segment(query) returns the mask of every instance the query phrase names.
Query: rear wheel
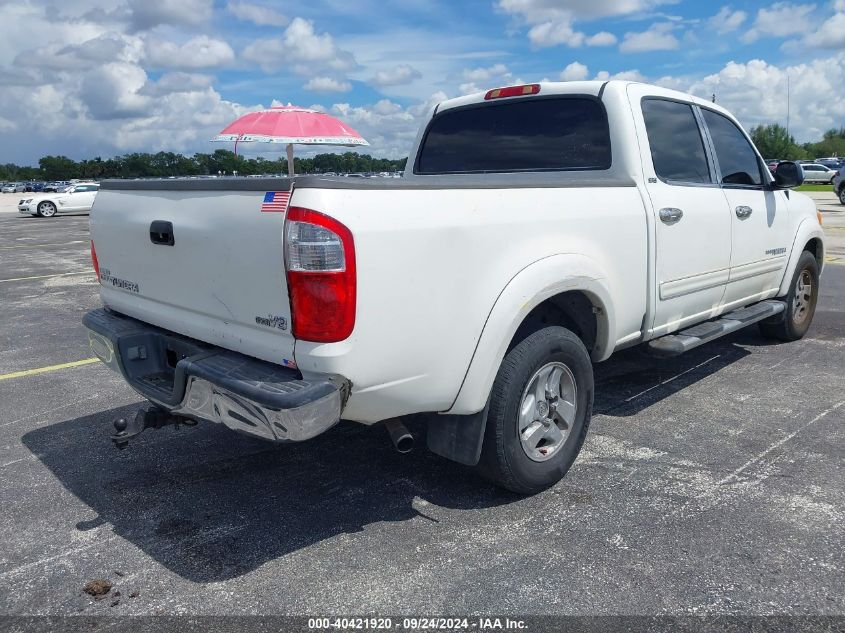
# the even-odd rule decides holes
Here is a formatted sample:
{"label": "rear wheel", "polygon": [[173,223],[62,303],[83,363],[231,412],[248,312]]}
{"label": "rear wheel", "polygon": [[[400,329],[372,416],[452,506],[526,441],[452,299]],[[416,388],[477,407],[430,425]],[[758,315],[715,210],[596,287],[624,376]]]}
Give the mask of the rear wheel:
{"label": "rear wheel", "polygon": [[818,298],[819,288],[819,280],[818,265],[814,255],[808,251],[804,251],[799,259],[792,281],[789,292],[785,298],[786,308],[783,314],[779,316],[781,320],[777,322],[762,321],[759,325],[761,333],[766,337],[786,341],[794,341],[803,337],[809,328],[813,318]]}
{"label": "rear wheel", "polygon": [[51,217],[55,215],[57,210],[55,204],[49,201],[45,201],[38,204],[37,209],[37,214],[42,217]]}
{"label": "rear wheel", "polygon": [[498,485],[519,494],[534,494],[554,485],[565,475],[580,451],[589,425],[593,400],[593,375],[590,357],[582,341],[573,332],[561,327],[546,327],[530,335],[508,352],[504,359],[494,382],[479,467],[483,475]]}
{"label": "rear wheel", "polygon": [[845,205],[845,186],[841,186],[838,192],[838,197],[841,204]]}

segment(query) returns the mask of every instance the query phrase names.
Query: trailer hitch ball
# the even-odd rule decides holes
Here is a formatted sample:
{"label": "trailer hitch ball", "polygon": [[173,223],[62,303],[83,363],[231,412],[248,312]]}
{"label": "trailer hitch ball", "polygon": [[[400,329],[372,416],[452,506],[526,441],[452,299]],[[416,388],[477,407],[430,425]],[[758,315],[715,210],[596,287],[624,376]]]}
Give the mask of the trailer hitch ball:
{"label": "trailer hitch ball", "polygon": [[173,415],[169,412],[156,406],[152,406],[146,409],[139,410],[131,421],[121,418],[114,420],[113,425],[116,432],[111,435],[111,439],[117,448],[122,450],[127,446],[130,440],[147,429],[159,429],[171,425],[178,426],[182,424],[189,426],[196,426],[195,420]]}

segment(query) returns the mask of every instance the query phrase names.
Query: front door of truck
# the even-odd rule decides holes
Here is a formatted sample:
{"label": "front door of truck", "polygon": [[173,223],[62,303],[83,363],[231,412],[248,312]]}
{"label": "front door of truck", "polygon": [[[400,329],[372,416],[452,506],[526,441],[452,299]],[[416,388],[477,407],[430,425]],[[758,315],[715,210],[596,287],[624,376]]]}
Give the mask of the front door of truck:
{"label": "front door of truck", "polygon": [[721,304],[730,269],[731,221],[725,196],[716,181],[714,165],[708,153],[699,113],[693,104],[666,97],[655,96],[652,88],[647,94],[643,86],[631,84],[629,93],[637,130],[647,194],[652,207],[655,257],[653,277],[653,321],[645,326],[651,336],[662,335],[716,314]]}
{"label": "front door of truck", "polygon": [[787,192],[770,189],[768,172],[748,139],[736,123],[721,113],[703,107],[701,111],[714,149],[719,180],[729,207],[732,225],[732,239],[730,273],[724,299],[725,304],[741,305],[767,298],[779,287],[784,274],[793,237],[789,221]]}

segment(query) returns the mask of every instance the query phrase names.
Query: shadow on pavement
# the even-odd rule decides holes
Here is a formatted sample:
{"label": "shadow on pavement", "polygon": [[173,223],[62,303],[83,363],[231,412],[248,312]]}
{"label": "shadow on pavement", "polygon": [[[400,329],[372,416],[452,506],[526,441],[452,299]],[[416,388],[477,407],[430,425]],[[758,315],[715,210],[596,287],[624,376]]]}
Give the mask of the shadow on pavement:
{"label": "shadow on pavement", "polygon": [[758,345],[765,341],[754,327],[717,340],[676,357],[660,358],[650,355],[643,345],[618,352],[606,362],[594,366],[595,374],[595,396],[594,413],[617,417],[636,415],[650,406],[690,386],[747,356],[751,353],[739,345]]}
{"label": "shadow on pavement", "polygon": [[80,531],[111,523],[114,533],[127,540],[163,566],[189,580],[202,583],[233,579],[281,556],[341,534],[361,531],[367,525],[380,522],[406,522],[418,517],[429,520],[414,508],[420,499],[446,508],[475,509],[510,503],[519,498],[491,486],[465,468],[439,458],[422,448],[406,456],[396,453],[384,429],[344,423],[310,442],[279,446],[242,436],[216,424],[200,423],[197,428],[147,431],[120,453],[108,439],[113,419],[134,414],[137,404],[36,429],[23,436],[23,442],[69,490],[98,514],[97,519],[76,524]]}
{"label": "shadow on pavement", "polygon": [[[206,583],[235,578],[281,556],[343,533],[360,531],[374,522],[407,522],[421,517],[419,500],[450,509],[471,510],[511,503],[519,499],[484,482],[471,470],[430,454],[424,447],[408,455],[396,454],[384,430],[345,423],[307,443],[278,446],[243,436],[217,425],[202,423],[195,429],[165,429],[146,432],[119,453],[108,439],[113,419],[133,415],[137,404],[39,428],[24,435],[23,442],[69,490],[98,514],[97,520],[81,522],[75,527],[83,531],[108,522],[116,533],[162,565],[190,581]],[[606,363],[596,366],[596,414],[631,416],[749,354],[735,343],[738,336],[752,340],[757,334],[741,334],[674,359],[654,359],[639,347],[622,352]]]}

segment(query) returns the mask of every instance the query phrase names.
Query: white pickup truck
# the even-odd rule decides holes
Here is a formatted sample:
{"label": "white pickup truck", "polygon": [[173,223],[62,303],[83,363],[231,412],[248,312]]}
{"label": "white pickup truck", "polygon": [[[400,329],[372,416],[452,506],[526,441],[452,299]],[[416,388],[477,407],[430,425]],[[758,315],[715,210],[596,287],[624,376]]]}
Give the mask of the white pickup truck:
{"label": "white pickup truck", "polygon": [[724,108],[688,95],[639,83],[613,81],[534,84],[502,88],[439,103],[421,129],[402,179],[302,178],[123,181],[104,181],[91,216],[92,255],[105,307],[85,316],[92,350],[154,405],[134,420],[116,422],[119,446],[145,428],[181,421],[208,420],[273,441],[303,441],[327,430],[342,418],[366,424],[385,422],[401,450],[410,442],[400,417],[424,413],[428,448],[440,455],[478,468],[496,483],[520,493],[533,493],[556,483],[574,462],[587,432],[593,400],[593,365],[625,347],[646,343],[658,355],[675,355],[757,321],[764,336],[787,340],[801,339],[813,319],[824,258],[824,236],[813,201],[788,189],[801,183],[801,170],[793,163],[781,162],[773,178],[744,131]]}

